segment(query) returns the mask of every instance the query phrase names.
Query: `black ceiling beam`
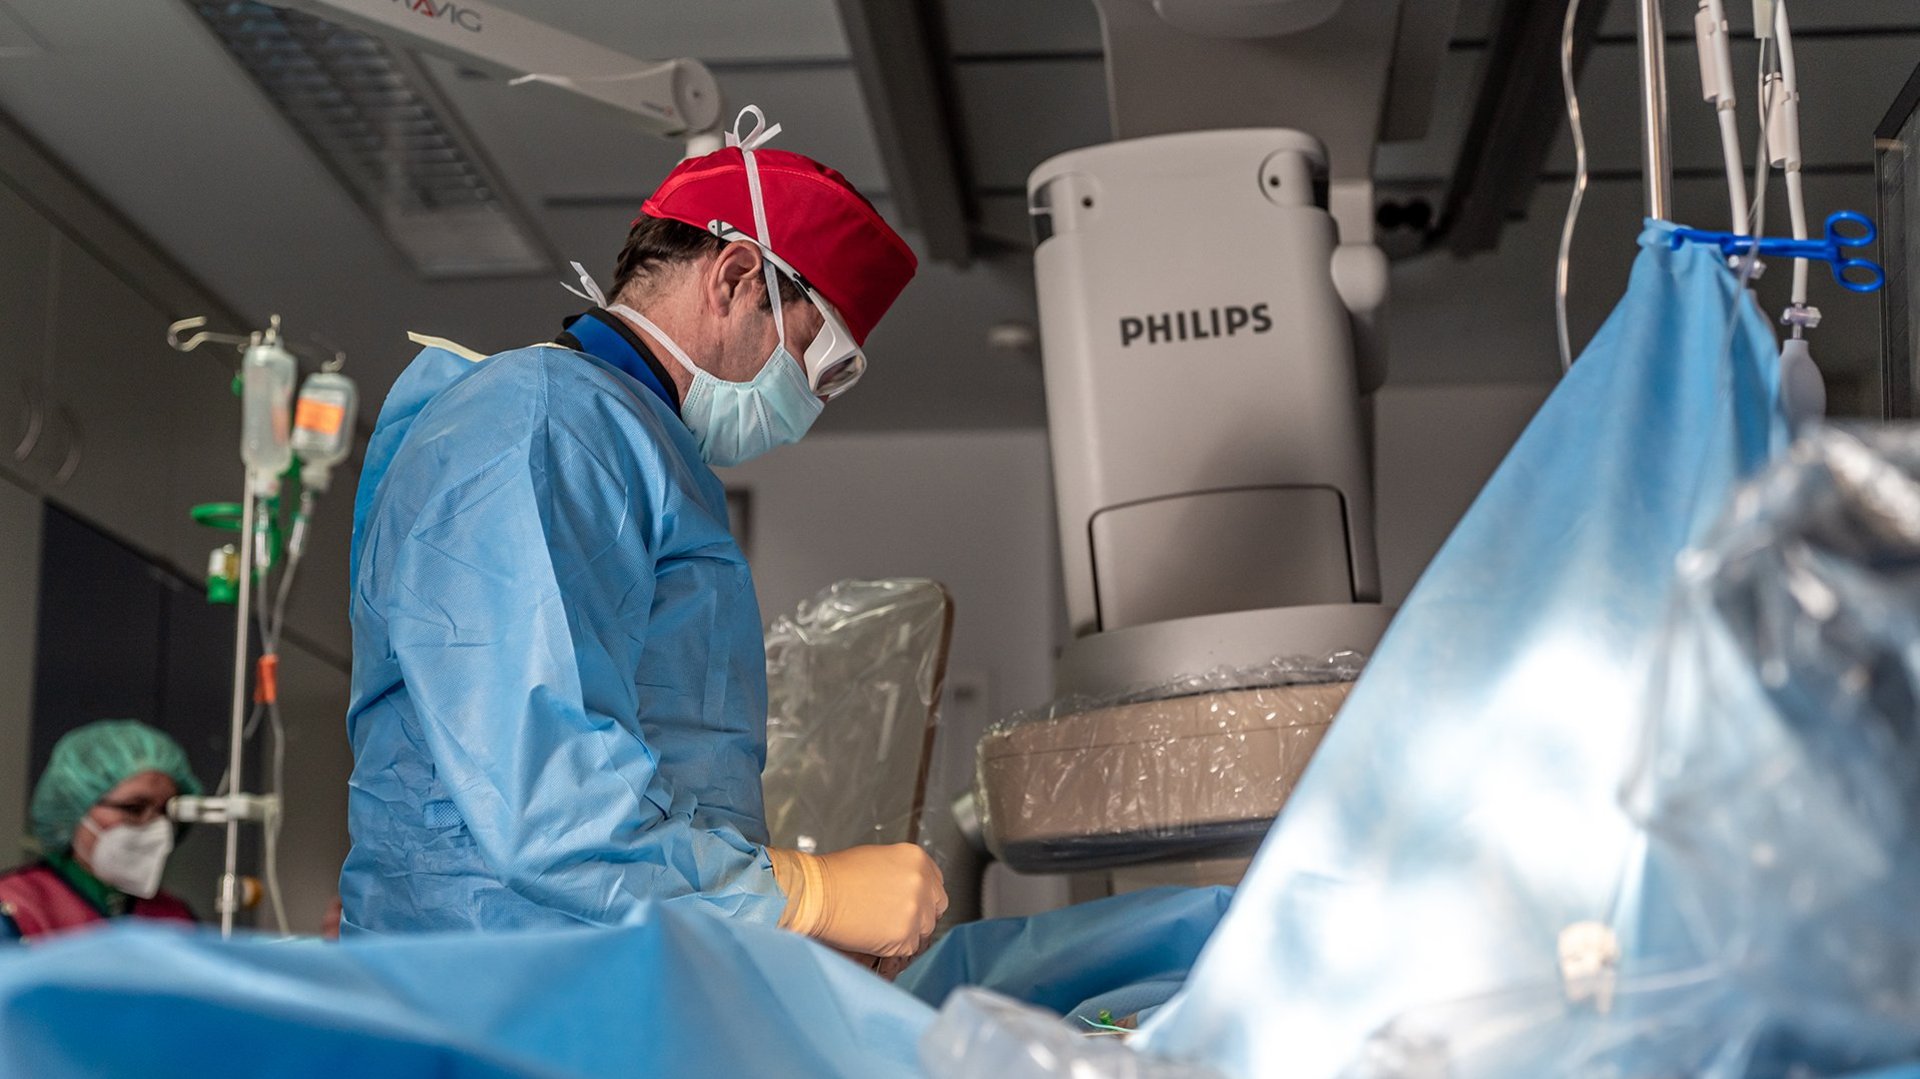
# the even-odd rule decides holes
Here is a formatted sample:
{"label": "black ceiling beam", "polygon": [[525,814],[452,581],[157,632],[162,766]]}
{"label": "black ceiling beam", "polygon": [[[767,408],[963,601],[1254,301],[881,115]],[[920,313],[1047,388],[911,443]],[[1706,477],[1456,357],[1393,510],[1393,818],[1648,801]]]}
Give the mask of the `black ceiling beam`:
{"label": "black ceiling beam", "polygon": [[974,252],[972,229],[974,214],[967,192],[967,177],[956,139],[957,115],[948,75],[946,49],[938,17],[929,0],[837,0],[892,192],[908,224],[919,232],[931,259],[958,264],[969,262]]}
{"label": "black ceiling beam", "polygon": [[[1565,119],[1560,59],[1566,7],[1537,0],[1501,0],[1483,63],[1480,89],[1455,169],[1441,221],[1442,241],[1458,256],[1496,249],[1504,226],[1525,213]],[[1581,0],[1573,35],[1573,65],[1576,79],[1598,38],[1607,7],[1606,0]]]}

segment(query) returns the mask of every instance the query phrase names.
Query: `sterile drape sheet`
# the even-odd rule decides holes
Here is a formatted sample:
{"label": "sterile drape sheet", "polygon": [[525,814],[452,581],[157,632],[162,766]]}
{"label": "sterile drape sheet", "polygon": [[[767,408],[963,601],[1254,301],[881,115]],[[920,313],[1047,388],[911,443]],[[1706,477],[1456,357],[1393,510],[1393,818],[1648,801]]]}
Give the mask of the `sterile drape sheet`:
{"label": "sterile drape sheet", "polygon": [[729,1076],[859,1079],[923,1075],[917,1045],[950,991],[962,985],[982,986],[1065,1012],[1144,1007],[1160,1002],[1183,977],[1228,902],[1223,889],[1160,889],[1039,915],[958,926],[895,985],[796,935],[690,909],[651,904],[635,926],[496,934],[444,933],[285,943],[127,922],[43,944],[0,948],[0,1079],[85,1079],[125,1075],[153,1079],[231,1074],[324,1079],[435,1076],[445,1079],[591,1079]]}
{"label": "sterile drape sheet", "polygon": [[1626,296],[1547,402],[1414,589],[1325,739],[1184,990],[1147,1025],[1144,1044],[1167,1056],[1209,1063],[1232,1075],[1324,1079],[1340,1074],[1375,1031],[1410,1010],[1530,985],[1559,992],[1559,934],[1579,922],[1611,923],[1635,906],[1642,842],[1619,802],[1679,553],[1706,533],[1737,483],[1763,465],[1785,440],[1777,406],[1777,346],[1769,326],[1715,246],[1671,246],[1671,225],[1649,224]]}
{"label": "sterile drape sheet", "polygon": [[638,925],[613,929],[539,930],[487,936],[467,933],[276,943],[254,938],[222,943],[209,931],[177,931],[129,924],[0,953],[0,1076],[44,1079],[125,1076],[159,1079],[230,1075],[372,1079],[431,1076],[443,1079],[607,1079],[622,1076],[917,1076],[916,1043],[933,1010],[795,934],[652,903]]}

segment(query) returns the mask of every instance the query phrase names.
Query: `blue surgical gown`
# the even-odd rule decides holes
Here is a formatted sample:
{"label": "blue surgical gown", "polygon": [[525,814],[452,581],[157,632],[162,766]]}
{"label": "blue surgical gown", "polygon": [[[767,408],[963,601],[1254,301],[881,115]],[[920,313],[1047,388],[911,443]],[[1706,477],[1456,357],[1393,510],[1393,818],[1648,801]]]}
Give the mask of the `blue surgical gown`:
{"label": "blue surgical gown", "polygon": [[473,362],[438,347],[423,350],[393,387],[371,438],[355,510],[351,612],[355,654],[348,728],[355,759],[348,802],[352,847],[341,878],[345,928],[375,932],[630,923],[641,917],[647,900],[689,904],[761,923],[775,922],[785,905],[768,861],[761,787],[766,697],[762,627],[747,564],[728,527],[725,493],[670,404],[610,363],[563,347],[535,346]]}

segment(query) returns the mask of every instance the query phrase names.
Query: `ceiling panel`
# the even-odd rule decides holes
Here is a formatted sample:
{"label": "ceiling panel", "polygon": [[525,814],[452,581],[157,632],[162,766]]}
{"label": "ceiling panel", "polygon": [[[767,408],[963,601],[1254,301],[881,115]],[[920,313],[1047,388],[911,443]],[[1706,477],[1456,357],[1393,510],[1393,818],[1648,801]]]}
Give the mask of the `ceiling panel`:
{"label": "ceiling panel", "polygon": [[873,126],[852,67],[826,69],[748,70],[724,72],[718,77],[730,112],[748,104],[759,104],[771,122],[781,123],[785,128],[772,145],[813,156],[846,174],[862,191],[881,192],[888,185],[873,133]]}
{"label": "ceiling panel", "polygon": [[[635,206],[681,158],[682,145],[644,135],[598,109],[577,107],[566,95],[531,86],[513,87],[500,80],[461,78],[453,65],[435,60],[429,67],[526,203],[601,199]],[[885,178],[857,80],[850,65],[723,70],[717,74],[727,107],[727,126],[741,105],[759,104],[770,120],[784,127],[771,146],[817,157],[845,173],[862,191],[884,192]]]}
{"label": "ceiling panel", "polygon": [[834,0],[542,0],[490,0],[504,8],[641,58],[694,57],[710,61],[792,58],[847,57],[848,50]]}
{"label": "ceiling panel", "polygon": [[606,198],[638,205],[632,195],[649,191],[683,155],[681,143],[652,137],[625,125],[618,116],[598,107],[580,108],[565,92],[549,87],[512,87],[502,80],[463,77],[452,63],[427,57],[425,65],[468,126],[473,130],[524,205],[535,208],[550,199]]}
{"label": "ceiling panel", "polygon": [[[1920,7],[1911,0],[1799,0],[1789,6],[1792,25],[1798,30],[1815,32],[1898,27],[1920,27]],[[1696,0],[1666,0],[1663,8],[1669,36],[1680,34],[1691,40],[1694,14],[1698,7]],[[1603,33],[1626,35],[1636,33],[1635,4],[1627,0],[1611,0]],[[1726,0],[1725,7],[1730,25],[1735,31],[1750,34],[1753,21],[1752,4],[1746,0]]]}
{"label": "ceiling panel", "polygon": [[1052,61],[969,62],[957,65],[956,80],[963,138],[975,187],[990,192],[1024,190],[1028,173],[1045,159],[1061,152],[1110,140],[1104,65],[1101,61]]}
{"label": "ceiling panel", "polygon": [[981,196],[977,201],[979,212],[979,227],[983,235],[1000,244],[1019,250],[1029,250],[1033,242],[1032,220],[1024,192]]}
{"label": "ceiling panel", "polygon": [[1473,103],[1479,91],[1482,59],[1481,50],[1451,50],[1442,58],[1434,93],[1435,106],[1425,136],[1417,141],[1381,145],[1376,154],[1376,176],[1383,181],[1444,179],[1452,174]]}
{"label": "ceiling panel", "polygon": [[[1838,30],[1920,26],[1920,7],[1911,0],[1822,0],[1816,3],[1804,0],[1789,7],[1794,28],[1816,32]],[[1492,19],[1500,0],[1460,0],[1460,11],[1454,41],[1484,42],[1491,35]],[[1608,0],[1608,15],[1602,31],[1611,36],[1634,34],[1637,5],[1630,0]],[[1663,0],[1669,35],[1682,34],[1689,36],[1698,0]],[[1725,0],[1730,24],[1737,30],[1751,31],[1752,7],[1748,0]],[[1556,3],[1560,0],[1534,0],[1543,3]]]}
{"label": "ceiling panel", "polygon": [[4,3],[0,3],[0,60],[21,58],[42,53],[45,47],[43,42],[16,16],[11,13]]}
{"label": "ceiling panel", "polygon": [[[1872,130],[1920,57],[1920,32],[1909,34],[1807,39],[1797,45],[1802,86],[1802,138],[1804,159],[1812,166],[1870,164]],[[1580,83],[1592,167],[1597,170],[1639,169],[1638,71],[1636,51],[1628,44],[1598,45]],[[1383,181],[1445,180],[1453,172],[1484,58],[1480,50],[1453,50],[1442,65],[1438,100],[1464,102],[1461,108],[1441,108],[1426,139],[1381,148],[1377,173]],[[1718,169],[1722,161],[1716,117],[1700,98],[1696,54],[1690,49],[1677,55],[1682,62],[1670,69],[1675,166],[1684,169]],[[1573,165],[1572,143],[1563,126],[1561,137],[1548,167],[1550,172],[1570,175]],[[1752,154],[1755,116],[1751,92],[1741,100],[1745,153]],[[1735,47],[1735,64],[1750,72],[1758,60],[1755,47],[1749,41]]]}
{"label": "ceiling panel", "polygon": [[[1872,132],[1920,58],[1920,31],[1916,34],[1810,39],[1798,43],[1803,151],[1808,166],[1872,165]],[[1637,90],[1637,55],[1629,45],[1611,45],[1597,49],[1581,82],[1590,157],[1595,170],[1640,168]],[[1693,50],[1678,54],[1687,62],[1670,67],[1670,115],[1676,168],[1714,170],[1723,168],[1716,114],[1700,97],[1698,68]],[[1740,83],[1743,153],[1751,161],[1758,119],[1750,89],[1758,49],[1749,41],[1738,43],[1733,51],[1736,70],[1750,74]],[[1570,139],[1564,134],[1548,165],[1551,172],[1570,173],[1574,164]]]}
{"label": "ceiling panel", "polygon": [[944,0],[942,7],[949,51],[959,57],[990,55],[997,56],[1103,52],[1100,21],[1093,0]]}

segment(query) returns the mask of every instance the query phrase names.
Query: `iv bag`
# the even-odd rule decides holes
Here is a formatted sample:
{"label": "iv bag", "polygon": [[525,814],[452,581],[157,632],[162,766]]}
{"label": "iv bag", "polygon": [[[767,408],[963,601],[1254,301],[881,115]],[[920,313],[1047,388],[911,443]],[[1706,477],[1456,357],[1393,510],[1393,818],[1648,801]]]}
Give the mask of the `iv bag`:
{"label": "iv bag", "polygon": [[357,390],[352,380],[336,372],[323,371],[307,377],[301,388],[294,417],[292,448],[303,464],[303,479],[311,485],[324,488],[329,471],[351,452],[357,404]]}
{"label": "iv bag", "polygon": [[290,407],[296,371],[294,356],[276,344],[254,344],[245,350],[242,361],[242,430],[241,457],[250,473],[256,493],[270,493],[277,488],[277,480],[292,461]]}

